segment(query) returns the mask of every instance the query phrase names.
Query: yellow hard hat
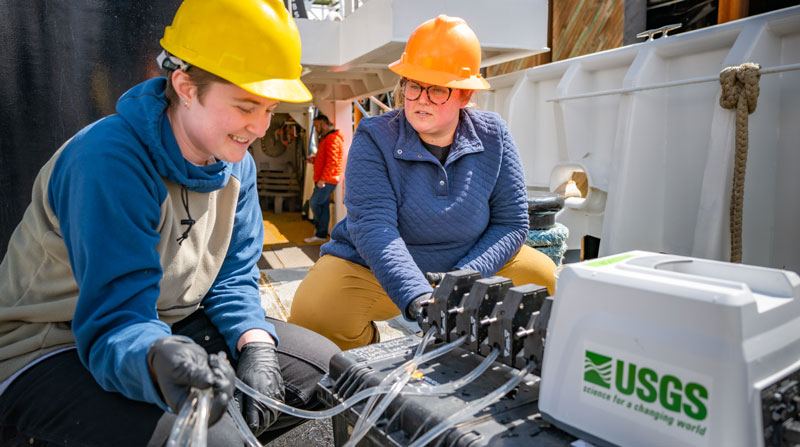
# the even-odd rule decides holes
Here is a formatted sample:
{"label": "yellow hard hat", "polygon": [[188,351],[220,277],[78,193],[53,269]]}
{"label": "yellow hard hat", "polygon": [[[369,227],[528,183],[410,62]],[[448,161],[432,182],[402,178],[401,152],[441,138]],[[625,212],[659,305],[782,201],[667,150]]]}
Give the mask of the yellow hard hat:
{"label": "yellow hard hat", "polygon": [[289,102],[307,102],[313,97],[300,79],[302,68],[300,64],[301,54],[300,36],[293,18],[289,14],[281,0],[184,0],[174,17],[172,25],[167,27],[160,44],[166,51],[188,63],[218,76],[258,96]]}
{"label": "yellow hard hat", "polygon": [[408,39],[405,50],[400,59],[388,65],[392,71],[407,78],[431,84],[461,89],[482,90],[490,88],[489,84],[480,74],[481,49],[477,36],[462,18],[441,15],[436,18],[427,21],[415,29]]}

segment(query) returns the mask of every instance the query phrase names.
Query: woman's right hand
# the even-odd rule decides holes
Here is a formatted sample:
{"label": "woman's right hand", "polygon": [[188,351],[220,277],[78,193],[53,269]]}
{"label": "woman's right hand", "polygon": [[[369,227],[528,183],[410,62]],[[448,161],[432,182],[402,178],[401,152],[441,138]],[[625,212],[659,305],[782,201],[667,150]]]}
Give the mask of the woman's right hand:
{"label": "woman's right hand", "polygon": [[152,378],[167,405],[176,413],[182,408],[193,387],[200,389],[213,388],[213,394],[209,416],[209,425],[214,424],[226,411],[227,405],[234,392],[236,374],[224,353],[209,354],[199,345],[183,337],[168,336],[155,341],[148,350],[147,359]]}

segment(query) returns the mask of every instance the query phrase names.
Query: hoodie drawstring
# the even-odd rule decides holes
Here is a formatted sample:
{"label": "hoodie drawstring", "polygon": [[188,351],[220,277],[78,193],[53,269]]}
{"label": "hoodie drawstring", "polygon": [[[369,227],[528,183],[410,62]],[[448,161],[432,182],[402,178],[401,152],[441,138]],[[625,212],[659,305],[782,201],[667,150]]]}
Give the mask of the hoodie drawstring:
{"label": "hoodie drawstring", "polygon": [[182,244],[183,240],[187,239],[190,231],[195,222],[191,217],[189,207],[188,194],[188,190],[186,185],[182,185],[181,194],[181,200],[187,215],[187,219],[182,219],[180,222],[181,225],[188,225],[181,237],[176,240],[180,246]]}

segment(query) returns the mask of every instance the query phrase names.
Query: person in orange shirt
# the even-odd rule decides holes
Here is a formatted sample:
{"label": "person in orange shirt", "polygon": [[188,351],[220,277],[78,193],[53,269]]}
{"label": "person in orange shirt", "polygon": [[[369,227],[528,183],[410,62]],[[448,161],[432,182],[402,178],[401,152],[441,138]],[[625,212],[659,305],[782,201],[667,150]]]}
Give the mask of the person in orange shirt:
{"label": "person in orange shirt", "polygon": [[360,120],[348,150],[345,192],[346,215],[331,231],[331,241],[320,246],[320,256],[296,290],[288,321],[323,335],[345,350],[380,341],[375,323],[402,315],[409,321],[415,321],[433,291],[432,274],[461,269],[477,270],[485,278],[496,275],[511,279],[515,285],[540,284],[554,292],[556,265],[547,255],[523,244],[530,227],[525,176],[518,149],[503,119],[495,113],[468,108],[474,92],[491,88],[480,73],[481,47],[477,36],[464,19],[442,15],[422,23],[410,36],[402,56],[388,67],[402,78],[398,89],[404,105],[398,110]]}
{"label": "person in orange shirt", "polygon": [[319,137],[319,143],[316,155],[308,158],[309,162],[313,163],[315,188],[309,201],[309,207],[313,213],[315,228],[315,234],[311,237],[303,239],[307,243],[326,242],[328,235],[328,229],[330,217],[330,197],[340,180],[343,168],[343,137],[341,132],[334,128],[327,116],[320,114],[314,118],[313,126]]}

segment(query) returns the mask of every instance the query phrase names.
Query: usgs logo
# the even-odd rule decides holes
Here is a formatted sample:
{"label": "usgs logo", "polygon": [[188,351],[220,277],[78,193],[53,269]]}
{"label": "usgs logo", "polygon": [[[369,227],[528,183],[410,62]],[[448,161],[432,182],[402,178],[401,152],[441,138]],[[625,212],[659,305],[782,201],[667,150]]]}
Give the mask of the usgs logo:
{"label": "usgs logo", "polygon": [[664,409],[678,413],[682,413],[689,417],[698,421],[704,421],[708,415],[708,391],[703,385],[693,382],[685,383],[677,377],[667,374],[661,374],[650,368],[637,365],[620,359],[615,360],[610,357],[587,350],[585,350],[584,381],[608,389],[614,389],[621,394],[636,397],[646,403],[658,403]]}

